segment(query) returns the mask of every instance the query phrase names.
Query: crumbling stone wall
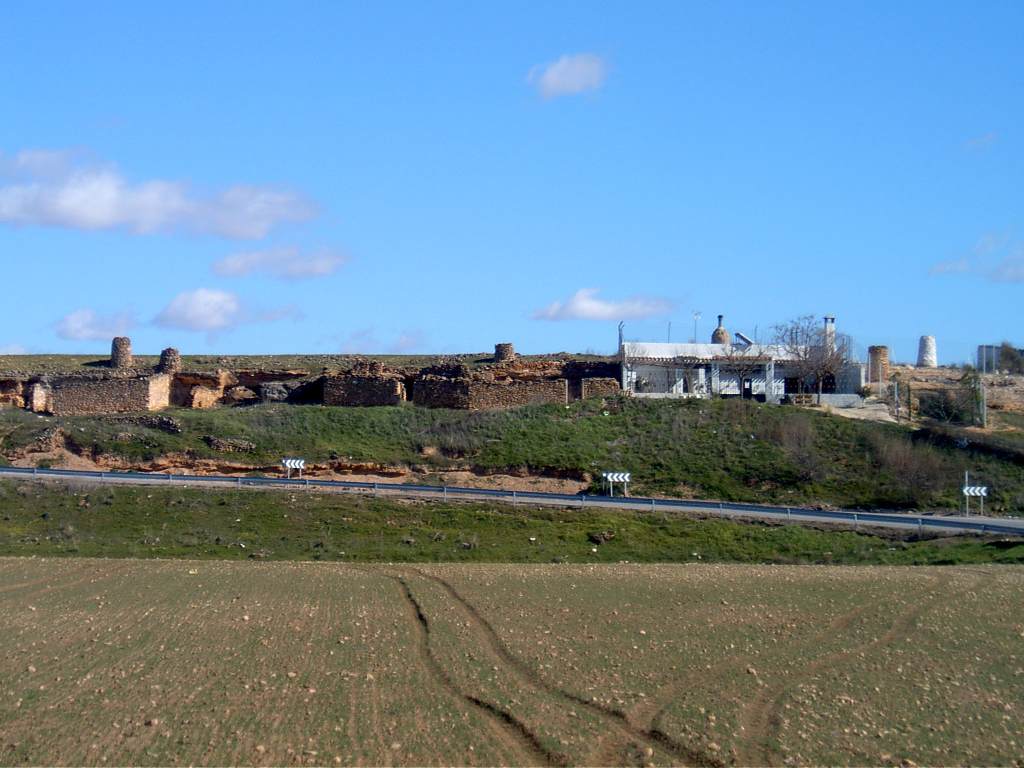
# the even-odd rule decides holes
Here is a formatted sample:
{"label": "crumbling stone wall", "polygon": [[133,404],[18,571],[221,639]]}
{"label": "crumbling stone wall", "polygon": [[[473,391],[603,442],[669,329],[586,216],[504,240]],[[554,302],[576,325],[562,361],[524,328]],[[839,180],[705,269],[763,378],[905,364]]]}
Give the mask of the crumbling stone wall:
{"label": "crumbling stone wall", "polygon": [[112,342],[110,366],[119,369],[132,368],[134,364],[131,341],[128,337],[115,337]]}
{"label": "crumbling stone wall", "polygon": [[8,407],[23,408],[25,405],[25,383],[20,379],[0,379],[0,407]]}
{"label": "crumbling stone wall", "polygon": [[214,407],[224,396],[226,389],[237,385],[237,378],[229,371],[221,369],[211,373],[187,372],[180,372],[174,376],[171,388],[170,400],[173,405],[182,407],[202,409]]}
{"label": "crumbling stone wall", "polygon": [[51,398],[52,392],[48,380],[41,380],[30,383],[28,390],[28,399],[27,406],[33,413],[49,413],[51,410]]}
{"label": "crumbling stone wall", "polygon": [[49,384],[49,401],[45,411],[57,416],[66,416],[158,410],[169,406],[170,380],[166,374],[142,377],[92,378],[63,378],[51,380]]}
{"label": "crumbling stone wall", "polygon": [[617,379],[611,378],[589,378],[581,380],[581,399],[585,399],[614,396],[621,393],[620,383]]}
{"label": "crumbling stone wall", "polygon": [[568,401],[568,383],[566,379],[544,379],[533,381],[510,380],[506,381],[468,381],[468,410],[482,410],[503,409],[527,405],[553,403],[565,405]]}
{"label": "crumbling stone wall", "polygon": [[417,378],[413,385],[413,401],[416,406],[438,408],[469,409],[469,380],[463,377],[455,378],[433,375],[425,375]]}
{"label": "crumbling stone wall", "polygon": [[405,383],[401,377],[348,374],[325,377],[323,392],[323,403],[329,406],[378,406],[397,405],[407,400]]}

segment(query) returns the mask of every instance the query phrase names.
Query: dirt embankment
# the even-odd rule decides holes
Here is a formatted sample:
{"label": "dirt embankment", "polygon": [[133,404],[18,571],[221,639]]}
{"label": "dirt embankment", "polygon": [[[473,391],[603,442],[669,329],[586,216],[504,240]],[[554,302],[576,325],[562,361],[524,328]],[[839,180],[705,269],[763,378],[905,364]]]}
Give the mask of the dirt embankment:
{"label": "dirt embankment", "polygon": [[[317,479],[363,482],[441,483],[452,487],[465,486],[503,490],[523,490],[575,494],[590,487],[590,477],[562,477],[543,474],[500,472],[470,467],[409,466],[362,462],[329,461],[308,464],[302,476]],[[194,475],[219,475],[238,477],[253,475],[282,475],[284,470],[277,464],[256,465],[222,459],[200,459],[184,454],[170,454],[151,461],[134,461],[122,457],[107,455],[93,456],[72,450],[73,446],[64,443],[58,437],[10,458],[12,466],[29,468],[43,465],[58,469],[89,471],[129,471]]]}

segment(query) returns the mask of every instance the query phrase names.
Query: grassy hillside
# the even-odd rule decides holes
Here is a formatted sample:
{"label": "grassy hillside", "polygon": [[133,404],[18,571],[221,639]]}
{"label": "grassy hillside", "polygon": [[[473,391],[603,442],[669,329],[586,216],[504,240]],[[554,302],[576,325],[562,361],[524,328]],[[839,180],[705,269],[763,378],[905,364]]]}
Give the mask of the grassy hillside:
{"label": "grassy hillside", "polygon": [[[795,504],[826,504],[872,508],[956,508],[964,470],[970,470],[973,480],[993,489],[987,508],[998,514],[1024,514],[1024,464],[968,447],[962,450],[948,440],[936,446],[897,426],[854,421],[817,412],[738,401],[643,401],[623,399],[480,413],[400,407],[382,408],[328,408],[316,406],[264,406],[206,411],[173,410],[164,412],[180,425],[180,434],[99,417],[42,418],[20,411],[0,411],[0,453],[10,456],[33,444],[45,430],[60,426],[68,435],[72,449],[84,455],[111,455],[141,463],[171,453],[263,465],[274,464],[284,455],[304,456],[309,462],[370,463],[416,467],[425,470],[467,466],[479,471],[595,477],[603,470],[632,471],[635,493]],[[256,447],[252,451],[224,454],[213,450],[203,438],[210,435],[249,441]]]}
{"label": "grassy hillside", "polygon": [[746,524],[717,519],[697,520],[680,514],[578,509],[524,508],[498,504],[406,502],[355,495],[302,492],[131,487],[102,488],[35,482],[0,481],[0,555],[193,558],[204,559],[333,560],[363,562],[503,562],[544,563],[689,562],[891,564],[1024,563],[1024,542],[978,541],[963,538],[901,541],[890,531],[886,537],[805,527]]}

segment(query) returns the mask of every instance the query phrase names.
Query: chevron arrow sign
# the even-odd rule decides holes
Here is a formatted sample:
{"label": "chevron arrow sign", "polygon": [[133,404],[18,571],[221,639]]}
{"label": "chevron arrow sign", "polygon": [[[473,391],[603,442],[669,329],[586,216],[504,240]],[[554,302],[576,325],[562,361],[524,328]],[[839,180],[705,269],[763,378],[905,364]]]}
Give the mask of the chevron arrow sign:
{"label": "chevron arrow sign", "polygon": [[626,483],[630,482],[631,474],[623,472],[603,472],[602,476],[606,481],[613,482],[622,482]]}
{"label": "chevron arrow sign", "polygon": [[305,460],[296,458],[286,458],[281,461],[282,466],[289,470],[294,469],[301,470],[305,468]]}
{"label": "chevron arrow sign", "polygon": [[988,488],[985,486],[964,486],[962,490],[964,496],[969,497],[987,497],[988,493]]}

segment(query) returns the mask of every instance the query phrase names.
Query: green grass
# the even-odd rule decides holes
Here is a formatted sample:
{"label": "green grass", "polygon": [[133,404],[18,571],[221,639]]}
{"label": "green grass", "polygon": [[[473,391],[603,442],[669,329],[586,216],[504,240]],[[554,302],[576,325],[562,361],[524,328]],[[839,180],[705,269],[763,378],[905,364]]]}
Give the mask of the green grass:
{"label": "green grass", "polygon": [[[408,406],[379,408],[328,408],[320,406],[262,406],[201,411],[174,409],[165,412],[181,424],[181,435],[97,417],[45,418],[11,409],[0,412],[0,452],[9,456],[31,445],[45,429],[59,425],[69,434],[73,449],[86,456],[109,455],[140,464],[171,453],[264,466],[275,464],[284,455],[299,455],[311,462],[362,463],[415,468],[422,472],[446,468],[470,468],[487,473],[503,472],[598,478],[602,470],[632,471],[635,493],[785,504],[822,504],[867,508],[957,508],[964,469],[992,491],[986,508],[997,514],[1024,515],[1024,464],[1010,456],[996,456],[973,444],[961,450],[950,440],[933,445],[903,427],[850,420],[818,412],[739,401],[650,401],[614,399],[561,406],[531,406],[503,412],[466,412]],[[258,447],[251,453],[218,454],[203,442],[203,435],[248,439]],[[133,437],[126,443],[115,438],[126,431]]]}
{"label": "green grass", "polygon": [[[415,503],[353,495],[145,487],[78,487],[46,483],[1,481],[0,488],[0,555],[11,555],[221,559],[322,560],[366,562],[686,562],[896,564],[1024,563],[1024,542],[998,542],[964,539],[904,540],[861,533],[697,519],[676,514],[514,507],[508,505]],[[611,533],[601,544],[592,539]]]}
{"label": "green grass", "polygon": [[[450,355],[301,355],[280,355],[182,356],[183,368],[188,371],[213,371],[219,368],[234,370],[304,370],[316,375],[323,369],[347,370],[358,360],[374,360],[391,367],[417,369],[452,360]],[[0,372],[15,371],[34,374],[50,374],[75,373],[105,370],[109,361],[109,352],[95,355],[0,355]],[[524,355],[520,358],[525,361],[558,359],[610,361],[614,358],[587,353],[560,353],[545,355]],[[455,356],[459,363],[472,367],[493,363],[493,352],[463,353]],[[138,368],[153,368],[159,363],[159,355],[136,355],[133,364]]]}

